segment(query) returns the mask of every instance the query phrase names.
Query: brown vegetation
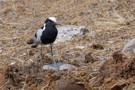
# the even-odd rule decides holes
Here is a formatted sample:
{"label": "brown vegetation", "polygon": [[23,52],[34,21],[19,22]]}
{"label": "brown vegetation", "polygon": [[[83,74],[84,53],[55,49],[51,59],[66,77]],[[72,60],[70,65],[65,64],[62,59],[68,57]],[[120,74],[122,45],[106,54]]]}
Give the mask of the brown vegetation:
{"label": "brown vegetation", "polygon": [[[121,59],[123,55],[118,52],[112,53],[116,51],[121,51],[125,43],[134,37],[135,33],[134,27],[135,23],[135,0],[0,0],[0,74],[1,78],[0,83],[0,89],[35,89],[49,90],[54,89],[55,86],[59,84],[59,80],[65,80],[69,79],[73,81],[75,86],[81,85],[87,89],[110,89],[114,90],[118,88],[122,89],[123,88],[131,90],[133,88],[135,80],[134,77],[134,58],[128,59]],[[54,45],[54,52],[56,61],[60,61],[78,66],[75,68],[70,70],[57,72],[52,70],[48,71],[43,71],[44,75],[42,78],[40,71],[39,52],[39,48],[32,49],[29,45],[26,44],[27,42],[43,24],[46,18],[52,16],[56,17],[58,21],[62,23],[62,25],[84,25],[89,31],[83,36],[76,35],[71,40],[59,43]],[[44,64],[48,64],[53,63],[50,57],[50,51],[48,46],[44,46],[43,51],[43,59]],[[84,63],[85,56],[89,54],[91,53],[93,60],[97,61]],[[84,46],[84,49],[74,48],[77,46]],[[127,53],[124,57],[128,58],[132,56]],[[113,59],[109,58],[113,57]]]}

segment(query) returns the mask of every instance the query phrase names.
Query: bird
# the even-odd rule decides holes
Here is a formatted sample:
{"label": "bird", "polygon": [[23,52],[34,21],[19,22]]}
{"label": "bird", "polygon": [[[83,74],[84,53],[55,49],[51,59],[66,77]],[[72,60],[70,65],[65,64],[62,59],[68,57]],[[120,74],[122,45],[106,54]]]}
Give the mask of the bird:
{"label": "bird", "polygon": [[45,24],[44,22],[43,28],[42,26],[40,30],[39,28],[31,40],[28,41],[27,44],[32,44],[31,48],[36,48],[39,44],[40,46],[40,59],[41,69],[43,72],[42,66],[43,68],[42,55],[42,45],[46,45],[50,44],[51,56],[53,60],[54,64],[58,70],[58,68],[56,62],[53,57],[53,51],[52,47],[53,49],[53,44],[56,39],[58,32],[57,27],[56,29],[56,25],[62,25],[58,22],[57,21],[55,17],[49,17],[45,20]]}

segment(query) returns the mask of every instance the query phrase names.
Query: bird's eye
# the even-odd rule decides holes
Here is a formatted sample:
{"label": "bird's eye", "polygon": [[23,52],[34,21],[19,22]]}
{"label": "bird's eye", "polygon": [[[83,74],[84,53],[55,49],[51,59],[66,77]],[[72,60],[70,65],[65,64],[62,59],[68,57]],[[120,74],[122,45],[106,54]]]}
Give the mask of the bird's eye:
{"label": "bird's eye", "polygon": [[54,22],[50,20],[49,22]]}

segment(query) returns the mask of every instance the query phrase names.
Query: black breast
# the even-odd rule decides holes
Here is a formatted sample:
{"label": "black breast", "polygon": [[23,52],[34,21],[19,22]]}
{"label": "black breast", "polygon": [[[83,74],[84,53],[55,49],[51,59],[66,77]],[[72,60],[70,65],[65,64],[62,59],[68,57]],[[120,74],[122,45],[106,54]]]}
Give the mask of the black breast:
{"label": "black breast", "polygon": [[46,28],[43,32],[41,38],[42,43],[45,44],[49,44],[54,42],[57,36],[58,31],[57,30],[55,26],[46,26]]}

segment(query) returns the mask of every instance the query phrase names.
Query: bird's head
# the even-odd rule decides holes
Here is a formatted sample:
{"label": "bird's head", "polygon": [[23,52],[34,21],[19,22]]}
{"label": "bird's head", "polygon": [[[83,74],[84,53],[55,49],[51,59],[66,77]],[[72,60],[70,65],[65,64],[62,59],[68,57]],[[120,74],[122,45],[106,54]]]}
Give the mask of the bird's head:
{"label": "bird's head", "polygon": [[56,21],[56,18],[52,17],[50,17],[46,19],[45,23],[48,25],[62,25],[60,23]]}

